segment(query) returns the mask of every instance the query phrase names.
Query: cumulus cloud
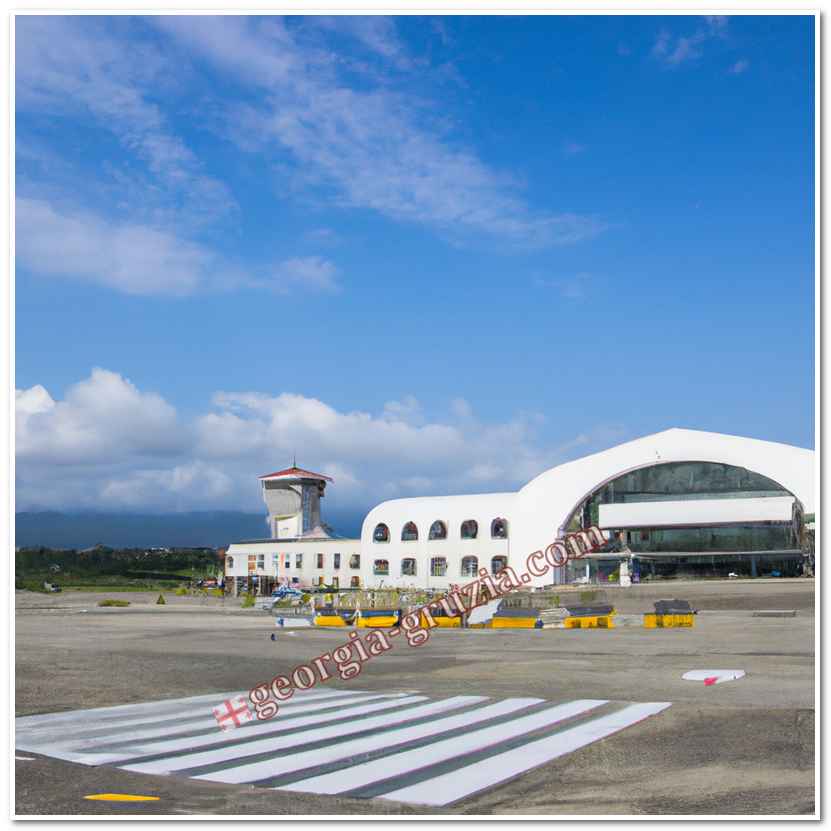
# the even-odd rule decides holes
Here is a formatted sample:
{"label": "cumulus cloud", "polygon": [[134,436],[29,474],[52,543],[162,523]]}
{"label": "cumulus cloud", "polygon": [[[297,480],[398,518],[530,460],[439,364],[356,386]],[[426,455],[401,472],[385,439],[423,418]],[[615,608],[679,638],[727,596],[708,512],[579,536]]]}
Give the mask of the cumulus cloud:
{"label": "cumulus cloud", "polygon": [[42,385],[16,391],[16,453],[20,461],[61,465],[70,464],[87,466],[116,459],[125,460],[135,457],[163,457],[183,451],[184,435],[178,423],[175,409],[156,393],[139,391],[129,380],[114,372],[95,367],[89,377],[69,387],[63,399],[56,401]]}
{"label": "cumulus cloud", "polygon": [[299,463],[334,477],[333,500],[339,508],[367,507],[385,498],[409,495],[490,491],[517,488],[541,471],[567,458],[577,447],[583,452],[610,444],[622,434],[617,428],[552,444],[542,439],[543,415],[522,412],[503,422],[490,423],[479,420],[468,402],[458,399],[450,403],[445,417],[426,419],[422,405],[412,396],[386,404],[380,413],[339,410],[318,399],[291,393],[216,392],[211,408],[183,424],[173,407],[157,394],[141,390],[117,373],[98,368],[56,400],[41,384],[16,392],[17,508],[162,510],[261,509],[256,476],[286,464],[296,452]]}

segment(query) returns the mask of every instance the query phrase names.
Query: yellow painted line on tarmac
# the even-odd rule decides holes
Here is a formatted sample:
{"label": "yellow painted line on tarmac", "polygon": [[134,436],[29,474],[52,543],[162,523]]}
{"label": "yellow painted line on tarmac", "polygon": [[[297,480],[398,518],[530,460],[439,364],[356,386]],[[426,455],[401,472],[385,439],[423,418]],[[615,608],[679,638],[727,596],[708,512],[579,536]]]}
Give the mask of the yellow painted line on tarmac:
{"label": "yellow painted line on tarmac", "polygon": [[156,796],[104,793],[102,794],[85,795],[84,799],[98,801],[136,802],[141,801],[158,801],[160,798]]}

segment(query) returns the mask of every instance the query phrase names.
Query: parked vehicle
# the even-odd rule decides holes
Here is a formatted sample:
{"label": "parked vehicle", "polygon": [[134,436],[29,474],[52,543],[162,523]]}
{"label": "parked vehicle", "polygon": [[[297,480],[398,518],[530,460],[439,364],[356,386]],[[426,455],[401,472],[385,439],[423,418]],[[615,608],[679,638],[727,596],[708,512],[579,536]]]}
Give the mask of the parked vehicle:
{"label": "parked vehicle", "polygon": [[286,585],[282,585],[273,590],[271,597],[276,600],[293,599],[301,599],[303,595],[303,592],[297,589]]}

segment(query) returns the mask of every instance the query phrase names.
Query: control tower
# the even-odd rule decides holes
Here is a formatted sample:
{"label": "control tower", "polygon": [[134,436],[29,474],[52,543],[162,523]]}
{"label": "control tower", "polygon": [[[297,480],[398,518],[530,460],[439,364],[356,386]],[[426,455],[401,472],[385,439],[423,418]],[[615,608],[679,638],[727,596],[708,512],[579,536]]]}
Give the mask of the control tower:
{"label": "control tower", "polygon": [[333,480],[329,477],[293,466],[292,467],[259,477],[262,484],[262,495],[268,510],[268,522],[271,539],[296,539],[304,537],[329,537],[321,524],[320,503],[327,483]]}

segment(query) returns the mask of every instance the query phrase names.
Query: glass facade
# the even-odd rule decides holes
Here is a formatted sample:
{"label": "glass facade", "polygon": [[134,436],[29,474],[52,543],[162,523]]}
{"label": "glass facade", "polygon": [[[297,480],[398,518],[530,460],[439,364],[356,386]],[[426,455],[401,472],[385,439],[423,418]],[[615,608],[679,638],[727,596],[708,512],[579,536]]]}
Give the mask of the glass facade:
{"label": "glass facade", "polygon": [[695,499],[739,498],[788,495],[787,491],[775,482],[761,475],[739,467],[707,462],[680,462],[659,464],[629,472],[607,483],[592,495],[589,502],[592,506],[603,503],[640,502],[664,500]]}
{"label": "glass facade", "polygon": [[[570,530],[599,523],[599,505],[614,503],[779,497],[791,495],[782,486],[764,476],[740,467],[717,463],[691,462],[661,463],[626,473],[607,483],[589,496],[574,514],[569,525]],[[800,517],[796,516],[793,522],[763,522],[748,524],[725,524],[721,526],[625,529],[616,533],[616,543],[621,547],[626,546],[633,554],[665,553],[749,552],[781,552],[799,550]]]}
{"label": "glass facade", "polygon": [[800,547],[793,523],[760,523],[748,525],[731,525],[694,528],[673,528],[628,530],[624,532],[627,546],[634,552],[665,552],[669,553],[718,551],[723,552],[754,552],[795,550]]}

